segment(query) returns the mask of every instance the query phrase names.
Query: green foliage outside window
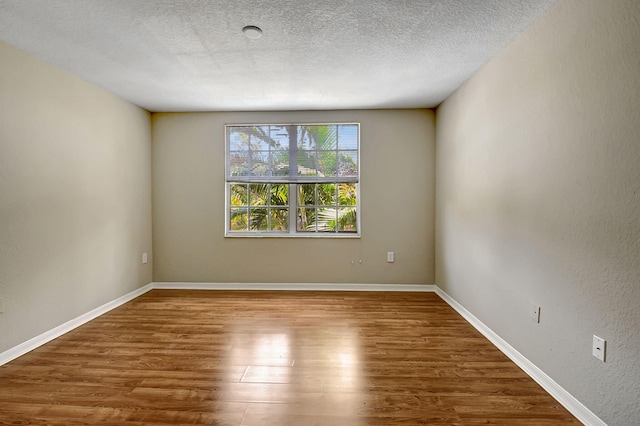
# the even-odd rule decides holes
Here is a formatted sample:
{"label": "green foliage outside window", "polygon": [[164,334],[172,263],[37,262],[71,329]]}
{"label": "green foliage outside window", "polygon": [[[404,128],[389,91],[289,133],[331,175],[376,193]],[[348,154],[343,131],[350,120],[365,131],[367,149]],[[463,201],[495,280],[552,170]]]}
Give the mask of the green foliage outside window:
{"label": "green foliage outside window", "polygon": [[228,228],[230,232],[261,233],[357,233],[358,185],[359,170],[358,161],[358,124],[328,124],[324,125],[291,125],[227,126],[227,172],[229,221]]}

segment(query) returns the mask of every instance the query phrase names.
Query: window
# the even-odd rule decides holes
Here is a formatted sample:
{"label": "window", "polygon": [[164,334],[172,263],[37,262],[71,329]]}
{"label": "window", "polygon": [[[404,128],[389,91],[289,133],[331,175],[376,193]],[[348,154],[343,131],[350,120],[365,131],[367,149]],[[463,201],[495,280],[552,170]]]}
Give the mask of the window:
{"label": "window", "polygon": [[225,126],[226,140],[226,236],[359,236],[359,124],[351,123],[341,124],[273,125],[229,125]]}

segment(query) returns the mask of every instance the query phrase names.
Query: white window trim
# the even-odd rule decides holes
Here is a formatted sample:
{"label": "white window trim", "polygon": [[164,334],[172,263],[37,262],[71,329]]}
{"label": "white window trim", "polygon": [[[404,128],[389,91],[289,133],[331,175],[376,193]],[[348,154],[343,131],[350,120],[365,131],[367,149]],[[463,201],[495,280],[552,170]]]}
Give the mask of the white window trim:
{"label": "white window trim", "polygon": [[[318,238],[357,239],[361,238],[361,204],[360,178],[361,172],[361,154],[360,123],[354,122],[335,122],[327,123],[323,122],[313,123],[275,123],[226,123],[223,130],[224,134],[225,153],[224,157],[225,165],[225,200],[224,204],[225,212],[224,238]],[[303,181],[295,182],[287,182],[289,186],[288,208],[289,232],[233,231],[230,227],[230,188],[232,183],[249,183],[244,181],[236,182],[228,179],[228,151],[227,128],[237,126],[294,126],[315,125],[358,125],[358,151],[357,155],[358,171],[358,176],[356,188],[356,220],[357,232],[309,232],[297,231],[296,223],[291,220],[297,220],[297,196],[290,196],[298,191],[292,191],[292,186],[308,183],[323,183]],[[337,180],[325,183],[353,183],[353,180]],[[275,180],[268,183],[286,183]],[[259,179],[254,183],[260,183]]]}

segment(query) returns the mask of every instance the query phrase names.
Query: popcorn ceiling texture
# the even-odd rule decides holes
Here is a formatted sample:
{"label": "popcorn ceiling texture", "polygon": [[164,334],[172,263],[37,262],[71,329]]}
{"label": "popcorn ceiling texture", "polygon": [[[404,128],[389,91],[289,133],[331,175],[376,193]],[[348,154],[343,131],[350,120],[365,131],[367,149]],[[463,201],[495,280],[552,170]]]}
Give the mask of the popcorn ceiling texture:
{"label": "popcorn ceiling texture", "polygon": [[[344,109],[355,108],[433,107],[441,102],[549,7],[556,0],[410,0],[400,1],[378,0],[277,1],[123,0],[96,1],[78,0],[0,0],[0,39],[151,111]],[[258,25],[265,32],[260,40],[249,40],[240,32],[244,25]]]}

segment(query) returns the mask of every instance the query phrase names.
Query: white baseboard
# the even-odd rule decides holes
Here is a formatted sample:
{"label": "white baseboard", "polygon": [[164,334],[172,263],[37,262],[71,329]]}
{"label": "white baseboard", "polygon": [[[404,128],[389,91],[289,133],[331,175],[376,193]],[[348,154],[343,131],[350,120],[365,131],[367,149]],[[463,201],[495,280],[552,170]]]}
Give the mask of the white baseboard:
{"label": "white baseboard", "polygon": [[435,285],[409,284],[347,284],[313,283],[209,283],[187,282],[153,282],[61,325],[29,340],[0,354],[0,366],[48,342],[153,289],[235,290],[296,290],[319,291],[374,291],[407,292],[434,292],[438,295],[516,364],[521,368],[579,420],[589,426],[608,426],[604,422],[568,392],[472,314],[445,292]]}
{"label": "white baseboard", "polygon": [[152,284],[154,289],[211,290],[279,290],[320,291],[373,291],[406,292],[435,292],[437,287],[434,285],[412,284],[359,284],[337,283],[211,283],[189,282],[154,282]]}
{"label": "white baseboard", "polygon": [[435,292],[467,321],[497,347],[502,352],[539,384],[554,398],[579,420],[588,426],[608,426],[602,420],[557,383],[550,377],[504,340],[481,321],[445,292],[436,286]]}
{"label": "white baseboard", "polygon": [[0,353],[0,366],[5,364],[16,358],[21,356],[58,337],[98,317],[111,310],[124,304],[149,291],[153,288],[152,284],[148,284],[143,287],[137,289],[127,294],[90,311],[37,336],[10,349]]}

